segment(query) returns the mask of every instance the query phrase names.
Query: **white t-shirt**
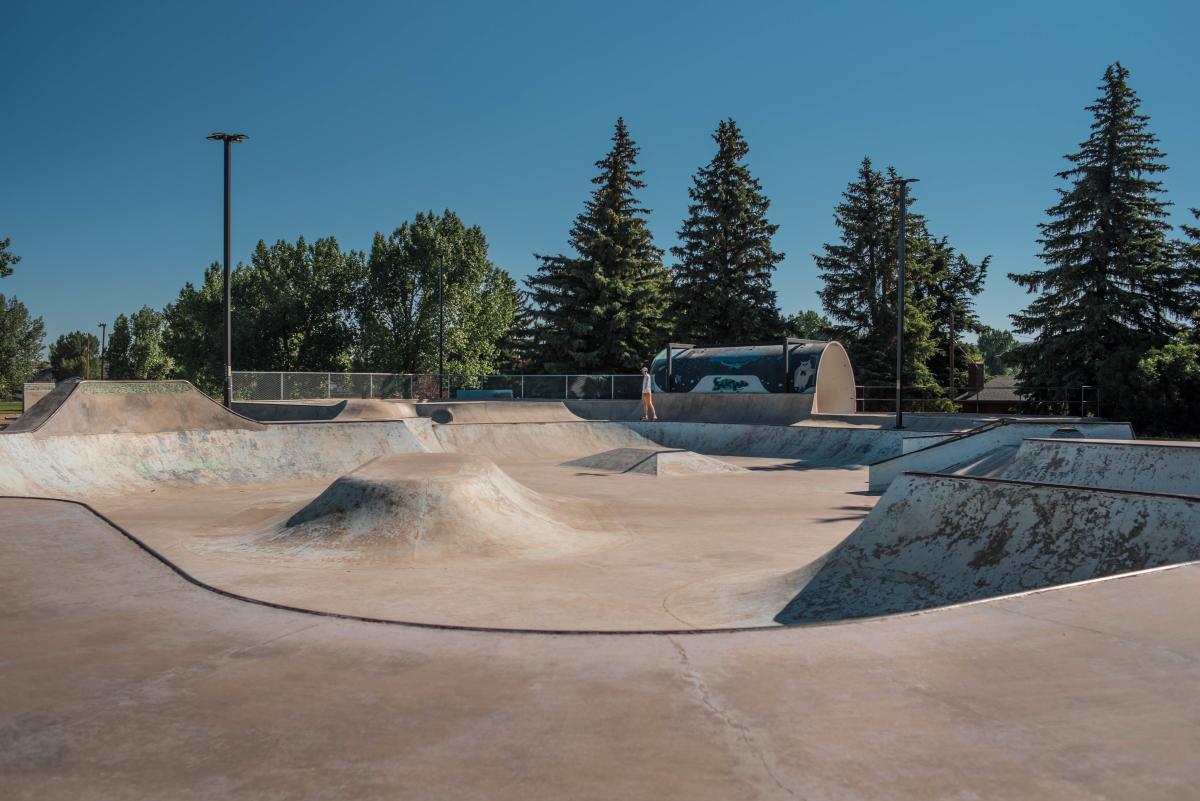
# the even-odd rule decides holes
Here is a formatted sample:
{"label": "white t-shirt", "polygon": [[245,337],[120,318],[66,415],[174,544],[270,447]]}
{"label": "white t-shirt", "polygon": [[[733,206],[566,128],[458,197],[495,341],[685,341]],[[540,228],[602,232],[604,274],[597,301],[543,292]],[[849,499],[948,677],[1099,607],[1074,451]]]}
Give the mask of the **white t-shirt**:
{"label": "white t-shirt", "polygon": [[652,390],[651,375],[648,373],[643,374],[642,390],[642,394],[651,394]]}

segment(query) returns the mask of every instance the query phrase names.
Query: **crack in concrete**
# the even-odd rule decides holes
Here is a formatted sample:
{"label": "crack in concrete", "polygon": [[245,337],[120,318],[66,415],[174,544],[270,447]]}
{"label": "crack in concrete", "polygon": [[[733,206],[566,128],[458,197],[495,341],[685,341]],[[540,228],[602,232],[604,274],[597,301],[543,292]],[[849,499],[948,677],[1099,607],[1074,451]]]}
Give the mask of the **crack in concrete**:
{"label": "crack in concrete", "polygon": [[700,703],[725,727],[732,730],[752,757],[757,760],[768,777],[778,788],[792,798],[804,801],[802,797],[783,783],[775,773],[762,748],[756,743],[753,734],[747,726],[736,719],[733,714],[718,704],[708,686],[693,666],[685,648],[673,636],[667,635],[666,639],[671,642],[680,658],[682,674],[695,693]]}

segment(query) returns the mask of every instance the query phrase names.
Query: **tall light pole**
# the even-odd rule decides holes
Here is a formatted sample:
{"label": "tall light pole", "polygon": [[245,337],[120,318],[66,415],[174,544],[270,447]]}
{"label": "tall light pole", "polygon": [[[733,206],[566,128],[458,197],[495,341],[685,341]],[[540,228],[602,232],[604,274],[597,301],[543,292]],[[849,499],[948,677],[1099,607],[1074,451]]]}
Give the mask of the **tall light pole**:
{"label": "tall light pole", "polygon": [[248,140],[248,135],[216,132],[206,138],[211,141],[222,141],[224,146],[224,250],[223,261],[224,297],[223,304],[224,326],[224,404],[228,409],[232,403],[231,286],[230,264],[231,258],[231,144]]}
{"label": "tall light pole", "polygon": [[918,182],[916,178],[901,178],[894,181],[899,187],[899,198],[897,264],[898,275],[897,286],[897,332],[896,369],[896,414],[895,429],[903,429],[902,388],[904,317],[905,287],[905,258],[907,199],[907,184]]}
{"label": "tall light pole", "polygon": [[107,322],[102,322],[98,324],[102,331],[100,354],[100,366],[99,364],[100,379],[103,380],[105,376],[104,369],[106,342],[106,334]]}

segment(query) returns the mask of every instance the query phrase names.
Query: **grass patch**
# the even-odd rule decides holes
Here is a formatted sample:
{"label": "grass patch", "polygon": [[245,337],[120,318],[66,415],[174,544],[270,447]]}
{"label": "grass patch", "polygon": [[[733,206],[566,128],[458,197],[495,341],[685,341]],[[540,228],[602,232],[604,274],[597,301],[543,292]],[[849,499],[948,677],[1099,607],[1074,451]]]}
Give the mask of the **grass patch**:
{"label": "grass patch", "polygon": [[22,403],[18,401],[16,402],[6,402],[0,401],[0,414],[5,414],[22,413]]}

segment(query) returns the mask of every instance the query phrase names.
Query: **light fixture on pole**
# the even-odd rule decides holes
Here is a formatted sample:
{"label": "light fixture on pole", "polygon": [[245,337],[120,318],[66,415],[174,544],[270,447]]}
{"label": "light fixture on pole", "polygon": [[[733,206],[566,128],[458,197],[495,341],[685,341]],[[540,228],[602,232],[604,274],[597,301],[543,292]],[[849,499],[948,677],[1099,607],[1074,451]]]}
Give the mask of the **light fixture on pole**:
{"label": "light fixture on pole", "polygon": [[903,367],[904,304],[905,300],[905,258],[907,201],[907,184],[918,182],[916,178],[899,178],[891,182],[899,187],[898,206],[897,282],[896,379],[896,410],[895,429],[903,429],[902,389]]}
{"label": "light fixture on pole", "polygon": [[223,400],[226,407],[231,407],[232,401],[231,288],[230,262],[231,258],[231,144],[248,140],[248,135],[216,132],[206,138],[211,141],[222,141],[224,148],[224,233],[223,278],[224,352]]}

